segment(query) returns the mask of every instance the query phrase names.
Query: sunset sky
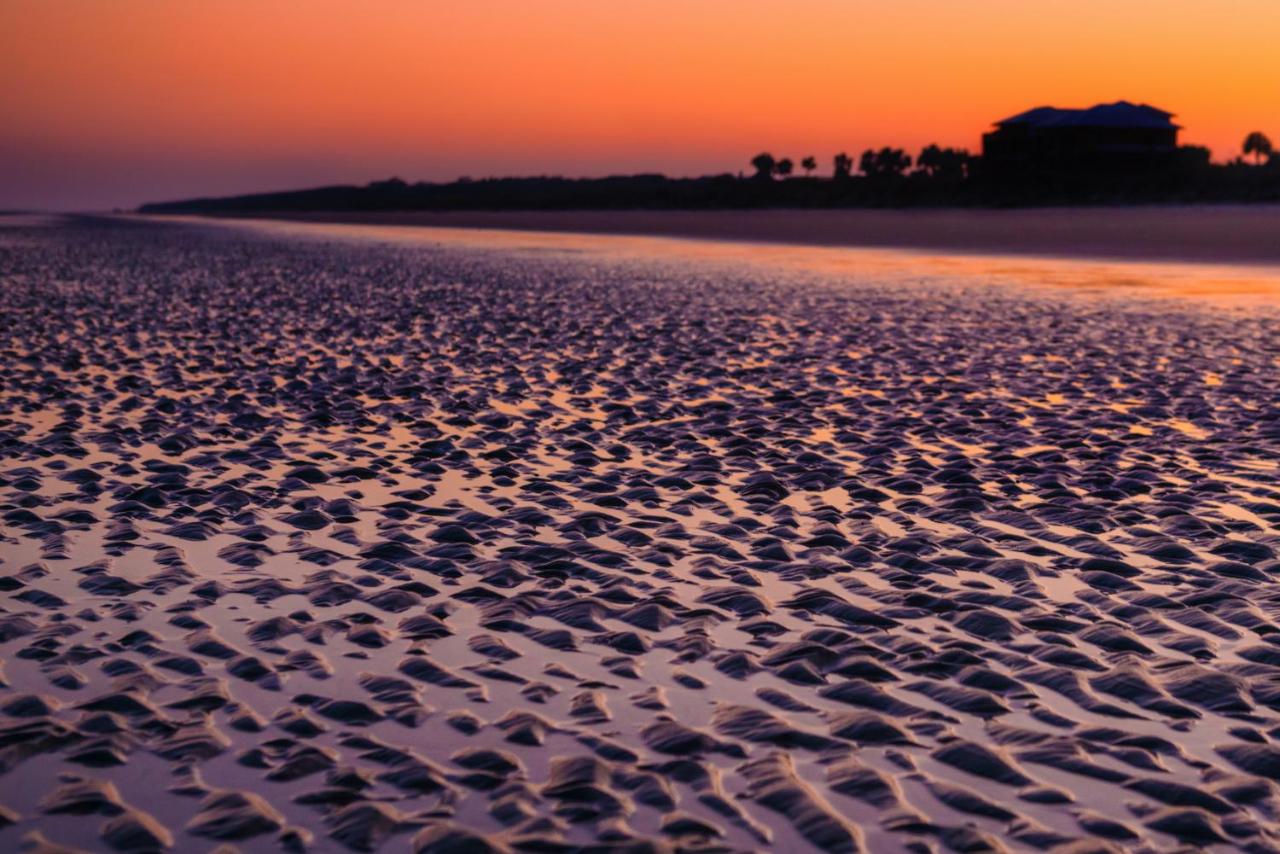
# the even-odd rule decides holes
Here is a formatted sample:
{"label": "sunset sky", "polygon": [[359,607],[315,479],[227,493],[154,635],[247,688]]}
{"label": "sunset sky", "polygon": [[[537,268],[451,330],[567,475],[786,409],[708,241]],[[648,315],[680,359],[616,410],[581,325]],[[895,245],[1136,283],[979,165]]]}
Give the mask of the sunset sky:
{"label": "sunset sky", "polygon": [[0,0],[0,207],[103,208],[159,199],[367,180],[397,175],[409,180],[512,174],[593,175],[650,170],[682,175],[746,169],[749,156],[763,149],[795,158],[814,153],[827,171],[832,153],[888,144],[915,150],[931,141],[975,149],[991,121],[1039,104],[1078,106],[1125,98],[1175,111],[1185,142],[1209,145],[1218,159],[1235,156],[1246,132],[1260,128],[1280,142],[1280,0],[788,0],[457,0]]}

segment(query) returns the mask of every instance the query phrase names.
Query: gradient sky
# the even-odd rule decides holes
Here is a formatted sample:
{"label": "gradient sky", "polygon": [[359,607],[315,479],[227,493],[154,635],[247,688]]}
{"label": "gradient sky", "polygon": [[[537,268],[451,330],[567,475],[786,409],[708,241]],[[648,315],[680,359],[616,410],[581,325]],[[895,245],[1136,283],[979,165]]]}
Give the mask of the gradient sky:
{"label": "gradient sky", "polygon": [[1125,98],[1175,111],[1186,142],[1210,145],[1219,159],[1236,155],[1245,133],[1258,128],[1280,140],[1279,0],[592,0],[0,0],[0,208],[97,209],[159,199],[369,180],[395,175],[411,180],[506,174],[600,174],[656,170],[677,175],[739,170],[762,148],[797,159],[812,152],[828,172],[831,154],[891,143],[914,151],[929,141],[975,148],[991,121],[1036,105],[1079,106]]}

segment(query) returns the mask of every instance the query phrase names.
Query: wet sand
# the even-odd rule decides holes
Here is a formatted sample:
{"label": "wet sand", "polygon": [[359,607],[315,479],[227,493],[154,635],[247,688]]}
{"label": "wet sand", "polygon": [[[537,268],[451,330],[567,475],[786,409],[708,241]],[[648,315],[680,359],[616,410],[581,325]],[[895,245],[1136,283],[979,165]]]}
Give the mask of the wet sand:
{"label": "wet sand", "polygon": [[1147,260],[1180,260],[1213,263],[1280,264],[1280,205],[1113,207],[1100,208],[884,210],[635,211],[335,212],[270,215],[276,218],[303,221],[637,235],[776,242],[803,245],[913,248],[984,254],[1019,254]]}
{"label": "wet sand", "polygon": [[252,225],[87,220],[0,225],[0,443],[0,850],[204,850],[621,851],[1277,851],[1280,768],[1280,468],[1280,305],[1154,298],[1117,272],[1114,287],[1030,286],[1047,268],[883,266],[857,253],[808,265],[734,247],[658,253],[645,244]]}

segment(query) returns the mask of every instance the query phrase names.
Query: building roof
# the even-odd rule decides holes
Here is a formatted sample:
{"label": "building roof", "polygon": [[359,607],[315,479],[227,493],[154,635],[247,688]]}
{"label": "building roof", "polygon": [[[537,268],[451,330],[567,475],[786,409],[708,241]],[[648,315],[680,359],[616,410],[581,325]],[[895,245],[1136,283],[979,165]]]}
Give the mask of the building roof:
{"label": "building roof", "polygon": [[1179,129],[1171,120],[1173,114],[1145,104],[1134,104],[1124,100],[1108,104],[1100,104],[1084,109],[1062,109],[1045,106],[1035,108],[997,122],[996,126],[1026,125],[1038,128],[1063,127],[1121,127]]}

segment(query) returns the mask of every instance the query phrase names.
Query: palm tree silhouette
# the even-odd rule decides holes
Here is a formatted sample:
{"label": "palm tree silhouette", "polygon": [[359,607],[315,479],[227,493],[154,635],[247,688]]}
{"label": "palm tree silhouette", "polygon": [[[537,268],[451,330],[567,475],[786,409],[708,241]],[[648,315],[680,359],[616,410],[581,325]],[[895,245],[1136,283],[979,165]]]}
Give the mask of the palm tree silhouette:
{"label": "palm tree silhouette", "polygon": [[1264,156],[1269,158],[1273,151],[1273,145],[1269,138],[1263,133],[1259,131],[1254,131],[1247,136],[1243,144],[1243,151],[1246,155],[1253,154],[1255,158],[1255,165],[1260,165]]}
{"label": "palm tree silhouette", "polygon": [[860,160],[860,166],[863,173],[870,177],[879,177],[884,178],[901,176],[912,164],[912,158],[903,150],[889,147],[885,147],[878,150],[870,149],[862,153]]}
{"label": "palm tree silhouette", "polygon": [[817,168],[817,159],[811,155],[804,157],[800,164],[805,171],[807,177],[811,174],[813,170]]}
{"label": "palm tree silhouette", "polygon": [[771,180],[777,165],[777,162],[773,156],[765,151],[753,157],[750,163],[756,170],[755,178],[762,180]]}

